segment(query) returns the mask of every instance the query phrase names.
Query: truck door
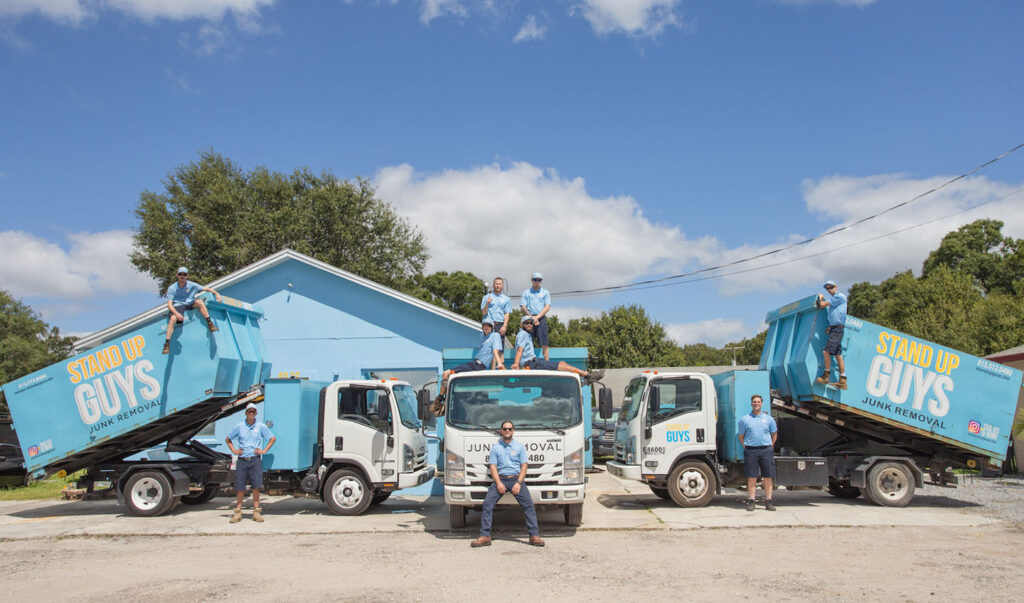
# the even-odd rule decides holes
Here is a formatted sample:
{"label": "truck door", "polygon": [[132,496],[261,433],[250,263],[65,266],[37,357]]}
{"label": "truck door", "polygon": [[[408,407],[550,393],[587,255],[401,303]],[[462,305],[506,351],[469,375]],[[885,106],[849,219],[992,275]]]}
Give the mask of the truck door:
{"label": "truck door", "polygon": [[395,455],[389,454],[388,439],[392,431],[389,389],[382,387],[371,387],[364,385],[331,385],[328,390],[325,402],[324,433],[324,457],[329,458],[357,457],[372,467],[376,474],[369,476],[372,481],[386,481],[395,477]]}
{"label": "truck door", "polygon": [[705,450],[714,449],[715,429],[708,426],[709,414],[707,407],[704,380],[697,376],[687,377],[670,377],[652,380],[648,391],[645,424],[649,429],[645,429],[641,458],[644,472],[667,473],[673,460],[683,451],[688,449]]}

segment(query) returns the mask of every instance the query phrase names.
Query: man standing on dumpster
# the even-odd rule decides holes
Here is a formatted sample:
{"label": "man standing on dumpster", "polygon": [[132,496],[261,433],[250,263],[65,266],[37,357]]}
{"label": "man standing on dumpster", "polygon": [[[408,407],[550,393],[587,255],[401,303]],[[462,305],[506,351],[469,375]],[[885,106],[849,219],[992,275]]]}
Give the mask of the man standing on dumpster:
{"label": "man standing on dumpster", "polygon": [[543,275],[539,272],[534,272],[531,278],[532,287],[523,292],[521,299],[521,308],[523,315],[530,318],[534,324],[532,333],[541,349],[544,361],[549,360],[549,334],[546,316],[551,307],[549,291],[541,286]]}
{"label": "man standing on dumpster", "polygon": [[509,419],[502,423],[500,431],[501,437],[489,450],[489,469],[493,481],[489,488],[483,503],[480,537],[470,543],[472,547],[491,546],[491,529],[494,507],[499,499],[507,492],[511,492],[524,511],[529,537],[529,545],[542,547],[546,544],[540,537],[534,503],[525,482],[528,466],[528,455],[524,445],[514,440],[514,424]]}
{"label": "man standing on dumpster", "polygon": [[771,511],[777,510],[773,501],[773,481],[775,477],[775,466],[773,448],[778,435],[776,422],[770,414],[762,412],[762,396],[754,394],[751,398],[751,412],[741,417],[738,423],[737,434],[744,451],[744,470],[747,481],[748,498],[746,504],[746,511],[754,511],[757,478],[761,476],[766,499],[766,510]]}
{"label": "man standing on dumpster", "polygon": [[250,402],[245,409],[245,420],[237,424],[227,436],[226,442],[231,452],[237,456],[234,486],[236,493],[236,507],[229,523],[238,523],[242,517],[242,507],[247,481],[252,487],[254,508],[252,518],[255,522],[263,522],[260,503],[260,492],[263,486],[263,478],[262,455],[268,452],[277,439],[265,424],[256,420],[257,406]]}
{"label": "man standing on dumpster", "polygon": [[[838,291],[836,283],[830,280],[823,285],[829,297],[818,294],[815,307],[822,308],[827,308],[827,341],[823,349],[823,374],[816,379],[816,383],[832,385],[841,390],[847,390],[847,379],[841,345],[844,332],[847,312],[847,299],[845,294]],[[831,365],[831,356],[835,357],[839,374],[838,380],[830,383]]]}

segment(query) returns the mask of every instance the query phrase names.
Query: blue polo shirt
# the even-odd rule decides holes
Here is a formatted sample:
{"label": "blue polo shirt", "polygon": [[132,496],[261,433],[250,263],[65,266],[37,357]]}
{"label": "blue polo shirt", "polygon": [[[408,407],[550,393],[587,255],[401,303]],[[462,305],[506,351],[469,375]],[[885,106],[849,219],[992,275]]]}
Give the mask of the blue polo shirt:
{"label": "blue polo shirt", "polygon": [[769,413],[762,412],[755,416],[752,412],[741,417],[738,422],[737,435],[744,435],[744,446],[768,446],[772,445],[771,434],[777,433],[777,426],[773,417]]}
{"label": "blue polo shirt", "polygon": [[187,305],[193,302],[196,295],[202,290],[202,286],[197,283],[187,280],[185,287],[179,287],[176,281],[169,286],[166,295],[166,300],[171,302],[175,305]]}
{"label": "blue polo shirt", "polygon": [[845,294],[837,290],[836,295],[831,295],[826,292],[824,296],[825,301],[828,302],[827,313],[828,322],[830,326],[845,325],[847,314],[847,299]]}
{"label": "blue polo shirt", "polygon": [[500,337],[495,329],[488,335],[482,335],[479,349],[475,357],[475,359],[482,363],[485,367],[490,368],[493,356],[495,350],[501,350],[503,347]]}
{"label": "blue polo shirt", "polygon": [[523,292],[521,299],[521,305],[525,307],[530,315],[535,316],[543,310],[545,306],[550,305],[550,292],[542,287],[535,291],[532,287]]}
{"label": "blue polo shirt", "polygon": [[504,439],[499,439],[490,449],[489,464],[495,465],[500,476],[511,475],[518,475],[523,464],[527,463],[528,457],[527,452],[524,445],[516,440],[512,440],[509,444],[505,444]]}
{"label": "blue polo shirt", "polygon": [[[499,329],[505,320],[505,315],[511,313],[512,309],[512,304],[511,300],[507,295],[490,293],[483,296],[480,307],[482,311],[485,306],[487,306],[487,312],[486,318],[490,319],[495,324],[495,330]],[[488,307],[488,298],[492,299]]]}
{"label": "blue polo shirt", "polygon": [[269,429],[264,423],[257,421],[251,426],[244,419],[234,427],[228,435],[235,447],[242,450],[241,457],[250,457],[255,455],[255,448],[265,448],[273,436],[272,432]]}
{"label": "blue polo shirt", "polygon": [[516,348],[523,350],[520,360],[520,365],[524,364],[535,357],[532,335],[524,329],[520,329],[516,338]]}

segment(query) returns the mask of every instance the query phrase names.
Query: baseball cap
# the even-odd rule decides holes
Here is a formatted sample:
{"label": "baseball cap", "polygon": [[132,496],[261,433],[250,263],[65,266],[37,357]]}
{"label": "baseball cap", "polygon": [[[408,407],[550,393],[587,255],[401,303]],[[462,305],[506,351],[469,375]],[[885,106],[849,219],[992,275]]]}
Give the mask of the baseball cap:
{"label": "baseball cap", "polygon": [[834,281],[830,280],[823,285],[823,287],[827,289],[827,288],[831,286],[832,287],[837,287],[836,283]]}
{"label": "baseball cap", "polygon": [[179,267],[177,271],[178,274],[183,273],[188,274],[189,271],[188,271],[187,267],[181,266],[183,267]]}
{"label": "baseball cap", "polygon": [[484,318],[481,322],[482,325],[489,325],[493,327],[493,322],[492,320],[488,318]]}
{"label": "baseball cap", "polygon": [[257,410],[257,406],[253,403],[250,402],[245,408],[245,410],[247,413],[250,409],[255,411]]}
{"label": "baseball cap", "polygon": [[524,324],[528,323],[532,324],[534,322],[533,321],[532,317],[528,315],[524,315],[521,320],[521,323]]}
{"label": "baseball cap", "polygon": [[543,275],[539,272],[534,272],[532,275],[531,280],[541,280],[543,279]]}

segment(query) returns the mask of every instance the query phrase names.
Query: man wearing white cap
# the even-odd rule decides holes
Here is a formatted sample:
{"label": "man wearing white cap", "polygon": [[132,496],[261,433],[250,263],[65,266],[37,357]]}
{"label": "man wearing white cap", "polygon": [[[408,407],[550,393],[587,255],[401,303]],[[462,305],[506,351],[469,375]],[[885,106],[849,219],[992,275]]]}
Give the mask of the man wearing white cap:
{"label": "man wearing white cap", "polygon": [[178,269],[176,282],[170,285],[166,294],[167,306],[169,310],[169,317],[165,341],[162,352],[167,355],[170,351],[170,341],[176,322],[184,322],[184,312],[193,308],[197,308],[206,320],[209,331],[214,333],[218,329],[211,319],[208,311],[202,299],[197,299],[196,295],[203,291],[213,293],[218,302],[222,301],[221,295],[213,289],[188,280],[188,269],[183,266]]}
{"label": "man wearing white cap", "polygon": [[[823,284],[828,296],[818,294],[815,307],[822,308],[827,308],[828,327],[826,332],[828,338],[823,350],[823,357],[824,363],[823,374],[816,379],[816,383],[832,385],[842,390],[847,390],[847,380],[841,344],[845,328],[847,309],[847,299],[845,293],[839,292],[835,282],[830,280]],[[831,366],[831,356],[835,357],[839,374],[838,382],[830,382]]]}
{"label": "man wearing white cap", "polygon": [[534,325],[533,334],[541,348],[544,360],[549,360],[548,326],[546,316],[550,309],[550,292],[540,286],[544,276],[539,272],[534,272],[531,277],[532,287],[523,292],[521,299],[521,308],[523,315],[531,318]]}
{"label": "man wearing white cap", "polygon": [[237,456],[234,485],[237,503],[229,523],[236,523],[242,519],[242,504],[247,483],[252,485],[254,509],[252,519],[257,522],[263,522],[260,504],[260,492],[263,486],[262,455],[268,452],[277,439],[265,424],[256,420],[257,406],[250,402],[245,408],[245,419],[237,424],[227,436],[226,442],[231,452]]}
{"label": "man wearing white cap", "polygon": [[494,329],[494,324],[490,318],[485,317],[481,323],[481,342],[474,359],[443,372],[439,394],[429,409],[438,417],[444,415],[446,407],[445,403],[448,381],[452,374],[475,371],[504,369],[503,344],[499,335]]}

